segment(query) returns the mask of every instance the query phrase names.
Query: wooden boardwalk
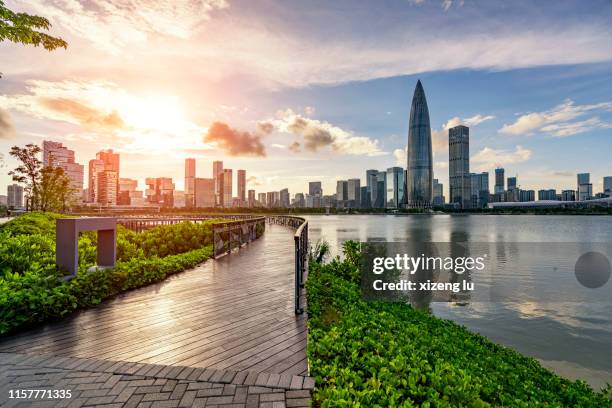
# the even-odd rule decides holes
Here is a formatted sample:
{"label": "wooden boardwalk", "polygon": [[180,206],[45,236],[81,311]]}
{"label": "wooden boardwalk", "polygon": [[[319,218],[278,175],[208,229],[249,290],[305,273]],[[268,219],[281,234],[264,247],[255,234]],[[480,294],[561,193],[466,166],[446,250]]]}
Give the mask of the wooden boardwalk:
{"label": "wooden boardwalk", "polygon": [[294,254],[293,230],[280,226],[267,226],[263,237],[232,254],[217,260],[210,260],[196,268],[171,277],[163,282],[126,293],[95,308],[82,311],[62,320],[0,340],[0,352],[84,358],[152,364],[210,368],[225,370],[294,375],[307,375],[305,314],[297,317],[293,310]]}

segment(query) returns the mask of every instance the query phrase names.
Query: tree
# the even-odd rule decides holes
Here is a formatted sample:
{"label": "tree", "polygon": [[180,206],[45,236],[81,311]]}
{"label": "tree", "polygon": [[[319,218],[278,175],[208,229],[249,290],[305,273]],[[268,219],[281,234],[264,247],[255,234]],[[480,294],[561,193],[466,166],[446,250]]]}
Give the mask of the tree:
{"label": "tree", "polygon": [[73,203],[75,192],[72,188],[70,179],[62,168],[49,166],[43,167],[43,163],[37,158],[42,149],[37,145],[33,144],[29,144],[22,148],[15,146],[11,147],[10,155],[14,157],[22,163],[8,174],[12,176],[14,182],[25,184],[26,200],[26,209],[31,210],[40,210],[44,211],[59,210],[64,211]]}
{"label": "tree", "polygon": [[46,50],[51,51],[61,47],[66,49],[68,44],[61,38],[51,36],[38,30],[49,30],[51,27],[49,20],[43,17],[31,15],[24,13],[16,13],[7,8],[4,4],[3,0],[0,0],[0,42],[6,40],[16,43],[38,46],[42,45]]}

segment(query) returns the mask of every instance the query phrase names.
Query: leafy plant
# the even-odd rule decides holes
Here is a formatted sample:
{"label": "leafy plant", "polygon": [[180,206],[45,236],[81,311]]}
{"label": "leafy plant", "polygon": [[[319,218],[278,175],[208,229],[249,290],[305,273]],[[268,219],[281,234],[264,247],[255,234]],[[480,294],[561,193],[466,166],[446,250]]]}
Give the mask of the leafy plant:
{"label": "leafy plant", "polygon": [[329,244],[326,240],[318,239],[315,245],[310,247],[309,254],[309,262],[315,262],[322,263],[329,252],[330,248]]}

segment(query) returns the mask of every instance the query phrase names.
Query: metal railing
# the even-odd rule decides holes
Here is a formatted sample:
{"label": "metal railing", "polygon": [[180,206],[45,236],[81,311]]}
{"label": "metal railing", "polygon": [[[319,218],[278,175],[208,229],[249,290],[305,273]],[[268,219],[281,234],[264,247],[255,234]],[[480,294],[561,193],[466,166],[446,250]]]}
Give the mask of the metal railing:
{"label": "metal railing", "polygon": [[137,216],[131,217],[124,217],[118,218],[117,223],[133,231],[140,232],[153,228],[160,225],[172,225],[187,221],[194,222],[200,222],[212,219],[221,219],[240,220],[258,218],[258,217],[252,215],[230,214],[215,214],[211,215],[174,216],[166,216],[152,217],[148,216],[142,217]]}
{"label": "metal railing", "polygon": [[240,219],[234,221],[222,222],[213,224],[213,254],[214,258],[218,258],[231,252],[233,249],[238,248],[260,237],[265,232],[265,217],[248,217],[250,218]]}
{"label": "metal railing", "polygon": [[308,252],[308,222],[305,218],[290,216],[269,216],[266,217],[269,224],[274,224],[287,226],[296,229],[294,236],[295,276],[294,283],[295,299],[295,314],[302,314],[304,310],[302,303],[302,290],[304,286],[304,276],[307,268]]}

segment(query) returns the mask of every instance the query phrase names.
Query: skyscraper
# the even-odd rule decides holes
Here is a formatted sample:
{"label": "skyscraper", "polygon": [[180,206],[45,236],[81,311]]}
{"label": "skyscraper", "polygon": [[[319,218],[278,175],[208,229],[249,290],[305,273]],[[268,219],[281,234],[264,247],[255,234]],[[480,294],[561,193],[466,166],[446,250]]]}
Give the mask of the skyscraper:
{"label": "skyscraper", "polygon": [[359,208],[361,202],[360,193],[361,195],[360,184],[360,179],[357,178],[353,179],[349,179],[347,182],[347,194],[348,206],[352,208]]}
{"label": "skyscraper", "polygon": [[400,208],[403,203],[404,193],[404,172],[403,168],[399,167],[392,167],[387,169],[386,184],[386,208],[390,208],[395,209]]}
{"label": "skyscraper", "polygon": [[583,201],[588,200],[592,198],[592,185],[590,182],[590,173],[581,173],[577,175],[577,201]]}
{"label": "skyscraper", "polygon": [[418,80],[414,92],[410,114],[407,150],[407,205],[411,208],[431,208],[432,198],[433,172],[432,161],[432,146],[429,113],[425,94],[420,80]]}
{"label": "skyscraper", "polygon": [[433,200],[432,204],[437,207],[444,206],[445,202],[445,199],[443,191],[443,184],[439,183],[438,179],[433,179]]}
{"label": "skyscraper", "polygon": [[505,189],[504,184],[505,186],[504,173],[504,169],[502,168],[496,168],[495,171],[495,184],[494,193],[497,194],[503,194]]}
{"label": "skyscraper", "polygon": [[322,189],[320,180],[315,182],[309,182],[309,195],[313,196],[317,195],[322,196]]}
{"label": "skyscraper", "polygon": [[346,206],[346,202],[348,199],[348,182],[345,180],[338,180],[337,183],[336,193],[336,197],[338,204],[339,207],[344,207]]}
{"label": "skyscraper", "polygon": [[370,204],[370,207],[375,207],[376,198],[377,194],[377,178],[378,170],[374,169],[369,169],[371,170],[366,170],[366,182],[367,192],[370,196],[369,200]]}
{"label": "skyscraper", "polygon": [[290,199],[289,190],[286,188],[279,191],[280,207],[285,208],[289,208],[290,204]]}
{"label": "skyscraper", "polygon": [[232,196],[233,192],[232,183],[232,169],[224,169],[222,175],[223,173],[223,188],[222,186],[223,207],[230,208],[232,207]]}
{"label": "skyscraper", "polygon": [[471,195],[471,181],[469,169],[469,128],[463,125],[459,125],[449,129],[449,167],[450,203],[462,209],[470,208],[472,199]]}
{"label": "skyscraper", "polygon": [[210,208],[215,207],[216,198],[215,195],[215,180],[211,178],[195,178],[194,183],[195,187],[194,192],[194,203],[195,207],[200,208]]}
{"label": "skyscraper", "polygon": [[[89,196],[91,202],[112,206],[117,204],[118,192],[119,192],[120,156],[118,153],[114,153],[112,149],[99,151],[96,155],[96,159],[89,161]],[[111,185],[113,182],[115,185]]]}
{"label": "skyscraper", "polygon": [[256,196],[255,190],[250,189],[249,191],[248,189],[248,207],[252,207],[251,208],[255,206]]}
{"label": "skyscraper", "polygon": [[237,192],[239,201],[241,206],[246,205],[246,171],[244,170],[238,170],[237,173]]}
{"label": "skyscraper", "polygon": [[23,208],[23,187],[17,184],[7,185],[7,207],[12,208]]}
{"label": "skyscraper", "polygon": [[43,141],[43,166],[48,167],[58,167],[62,168],[71,181],[70,185],[72,190],[72,195],[75,202],[81,202],[84,180],[84,166],[75,162],[75,152],[63,146],[62,143],[51,141]]}
{"label": "skyscraper", "polygon": [[146,178],[145,183],[147,186],[145,193],[148,202],[154,204],[158,204],[166,208],[172,208],[174,205],[174,194],[175,186],[171,178],[163,177],[158,178]]}
{"label": "skyscraper", "polygon": [[185,185],[184,189],[185,199],[185,207],[195,207],[195,188],[196,168],[195,159],[191,158],[187,158],[185,161]]}
{"label": "skyscraper", "polygon": [[214,190],[216,198],[216,204],[219,206],[223,206],[223,180],[222,182],[223,174],[223,161],[213,161],[213,178],[215,185],[215,190]]}
{"label": "skyscraper", "polygon": [[486,208],[489,201],[489,172],[483,172],[481,173],[471,173],[471,186],[472,206],[475,208]]}
{"label": "skyscraper", "polygon": [[612,176],[607,176],[603,177],[603,190],[604,194],[606,194],[610,196],[612,195]]}

